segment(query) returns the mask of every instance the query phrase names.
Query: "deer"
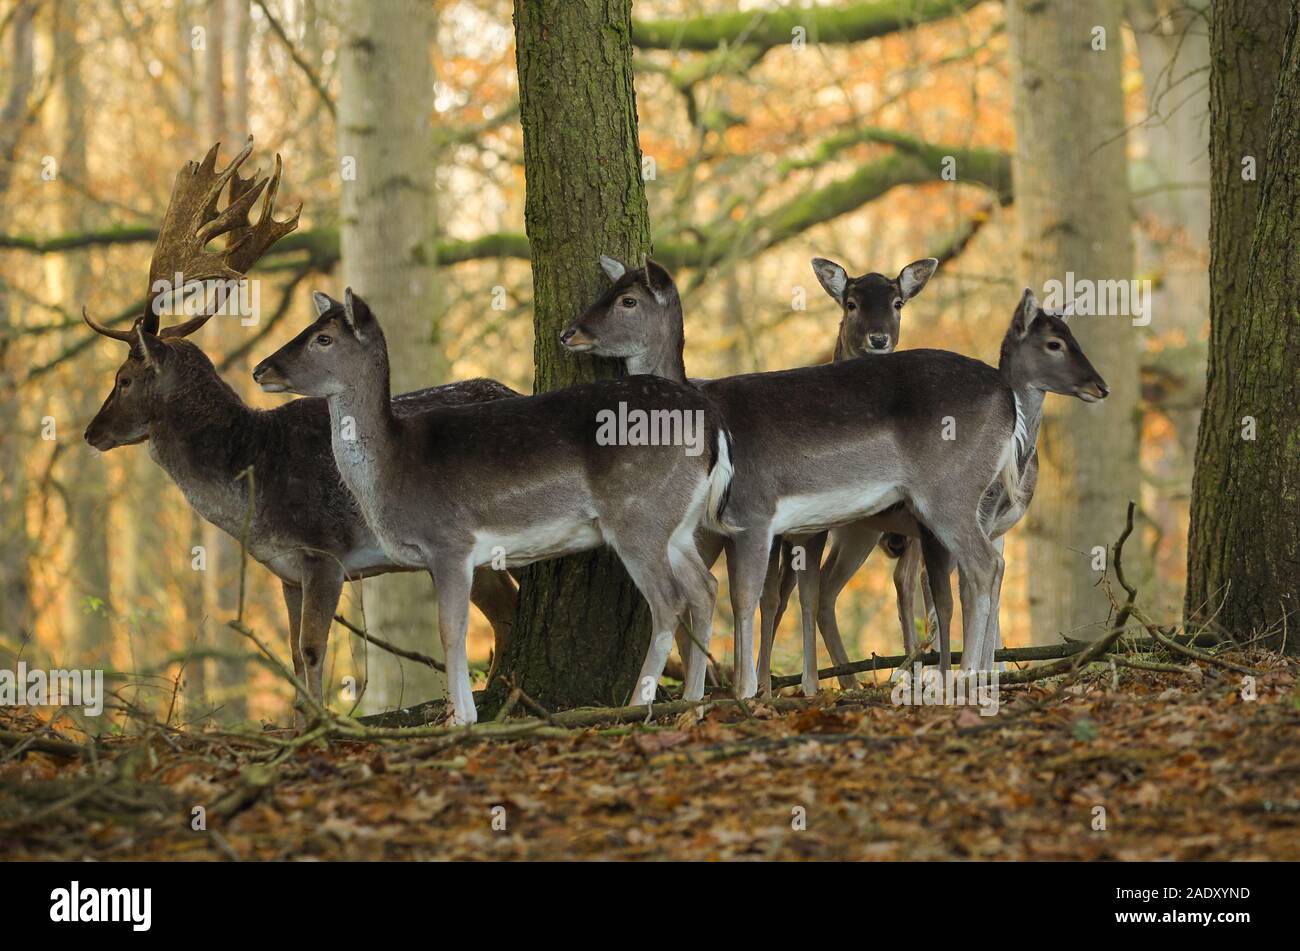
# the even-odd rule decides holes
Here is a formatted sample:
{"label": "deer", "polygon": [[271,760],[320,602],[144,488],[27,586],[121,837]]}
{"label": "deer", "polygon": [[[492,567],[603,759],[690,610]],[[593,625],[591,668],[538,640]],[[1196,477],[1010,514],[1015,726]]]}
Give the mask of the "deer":
{"label": "deer", "polygon": [[[688,618],[699,646],[689,661],[702,667],[711,633],[716,584],[695,547],[694,536],[701,526],[728,533],[723,516],[732,476],[730,439],[715,408],[695,388],[647,375],[600,381],[525,397],[434,409],[412,416],[397,416],[389,396],[388,346],[378,318],[349,286],[342,301],[318,299],[318,317],[292,341],[254,367],[253,377],[265,391],[324,398],[329,406],[331,442],[338,470],[387,556],[410,569],[428,571],[439,593],[437,626],[446,657],[452,723],[467,724],[477,721],[465,658],[466,611],[473,569],[496,559],[512,567],[610,545],[651,609],[651,640],[637,680],[640,697],[648,704],[665,666],[678,620]],[[685,699],[703,697],[703,674],[688,667],[687,681],[700,683]]]}
{"label": "deer", "polygon": [[[1024,514],[1025,478],[1046,391],[1072,395],[1089,402],[1103,399],[1109,391],[1060,316],[1045,312],[1027,289],[1004,340],[999,368],[944,350],[912,350],[844,359],[820,366],[702,381],[699,388],[719,406],[737,451],[727,515],[731,536],[701,536],[701,555],[709,565],[726,548],[735,628],[735,688],[743,698],[758,691],[753,654],[753,619],[775,538],[817,533],[889,511],[899,504],[918,526],[938,627],[941,667],[949,667],[950,571],[954,564],[960,573],[964,631],[963,669],[977,669],[992,652],[1004,559],[988,533]],[[629,372],[655,370],[674,379],[684,378],[682,303],[670,275],[658,265],[633,270],[616,261],[605,270],[619,274],[605,294],[560,336],[570,349],[624,360]],[[809,689],[808,634],[805,628],[805,691]]]}
{"label": "deer", "polygon": [[[113,388],[84,432],[84,439],[98,452],[143,443],[199,515],[246,545],[249,555],[279,579],[286,608],[293,669],[314,700],[323,701],[323,670],[329,634],[344,582],[407,569],[386,556],[339,475],[331,449],[329,412],[324,399],[300,399],[268,411],[249,407],[223,379],[203,351],[187,339],[213,316],[212,310],[170,327],[160,327],[164,287],[182,280],[186,288],[240,279],[275,242],[296,228],[301,208],[281,221],[273,211],[283,168],[278,154],[270,178],[238,174],[253,149],[252,137],[225,168],[217,169],[218,142],[199,163],[187,162],[177,175],[149,267],[150,288],[143,314],[126,330],[101,325],[83,308],[84,320],[94,332],[128,345],[128,356],[116,372]],[[393,412],[406,417],[430,407],[504,399],[519,395],[495,380],[473,379],[401,395],[393,399]],[[493,626],[498,659],[512,628],[516,593],[509,574],[485,569],[475,573],[471,598]],[[249,222],[249,212],[260,195],[264,199],[257,223]],[[224,234],[229,236],[223,250],[205,250],[208,243]],[[297,698],[294,720],[305,722],[303,698]],[[229,203],[217,210],[227,185]],[[250,508],[248,485],[255,487]],[[251,483],[240,474],[252,470]]]}
{"label": "deer", "polygon": [[[762,694],[771,694],[771,658],[776,630],[797,577],[799,588],[804,647],[802,690],[808,696],[817,690],[815,627],[820,627],[828,651],[836,667],[850,663],[836,622],[835,604],[845,585],[877,545],[896,562],[893,574],[898,614],[905,651],[910,654],[919,644],[913,616],[914,593],[922,559],[921,542],[916,523],[897,505],[894,510],[812,536],[782,539],[775,568],[770,567],[760,601],[760,639],[758,674]],[[894,279],[874,271],[851,278],[843,266],[826,258],[812,258],[812,269],[823,289],[842,309],[832,361],[891,353],[899,345],[903,307],[922,291],[939,266],[937,258],[924,258],[906,265]],[[934,612],[929,586],[921,576],[927,620]],[[852,676],[840,675],[840,688],[850,689],[857,685]],[[802,547],[804,565],[796,570],[794,552]],[[829,537],[831,545],[824,567],[820,558]]]}
{"label": "deer", "polygon": [[[670,275],[652,260],[627,283],[623,278],[631,272],[623,262],[604,254],[598,262],[616,287],[625,282],[624,292],[643,297],[634,306],[621,299],[616,307],[596,305],[561,333],[561,344],[574,353],[596,350],[596,355],[621,355],[627,373],[649,373],[682,382],[687,380],[682,359],[684,344],[680,303]],[[899,341],[903,305],[922,290],[939,265],[936,258],[923,258],[904,267],[895,279],[873,272],[851,279],[840,264],[816,257],[812,265],[824,289],[841,305],[842,313],[833,360],[892,352]],[[786,538],[778,545],[774,544],[760,602],[759,682],[764,696],[771,693],[771,654],[777,625],[796,576],[790,555],[793,546],[802,546],[808,561],[798,572],[804,633],[804,671],[800,687],[809,697],[817,691],[814,606],[818,604],[816,578],[827,533]],[[894,573],[905,643],[916,642],[916,631],[911,619],[915,581],[921,557],[920,540],[914,520],[897,509],[836,530],[829,561],[836,561],[845,545],[844,563],[856,558],[850,577],[878,541],[892,557],[902,556]],[[837,666],[850,662],[836,625],[822,626],[827,649]],[[839,677],[843,688],[856,686],[851,675]],[[678,644],[684,655],[689,649],[689,639],[681,637]],[[930,616],[928,586],[923,586]],[[835,593],[849,580],[842,579]],[[663,338],[650,336],[660,330]],[[693,379],[697,385],[709,382]]]}

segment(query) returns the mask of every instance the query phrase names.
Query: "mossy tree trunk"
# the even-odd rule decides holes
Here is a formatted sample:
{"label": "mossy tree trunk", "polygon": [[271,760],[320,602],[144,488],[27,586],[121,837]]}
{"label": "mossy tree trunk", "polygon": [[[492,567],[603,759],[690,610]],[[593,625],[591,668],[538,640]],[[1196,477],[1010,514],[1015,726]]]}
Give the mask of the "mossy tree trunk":
{"label": "mossy tree trunk", "polygon": [[[648,212],[641,172],[632,66],[630,0],[515,0],[515,21],[526,182],[525,222],[531,250],[534,295],[535,389],[540,392],[620,374],[614,361],[573,356],[559,347],[558,332],[596,298],[607,282],[596,264],[600,252],[639,262],[651,248]],[[502,659],[502,672],[548,709],[626,701],[650,640],[648,607],[613,553],[608,549],[531,566],[523,572],[513,637]]]}
{"label": "mossy tree trunk", "polygon": [[[1199,436],[1190,525],[1186,611],[1190,624],[1214,615],[1219,626],[1242,637],[1269,632],[1280,642],[1283,618],[1294,631],[1300,606],[1300,311],[1295,290],[1300,286],[1300,251],[1294,238],[1300,215],[1300,4],[1221,0],[1214,4],[1211,22],[1212,301],[1211,336],[1206,399]],[[1289,651],[1300,651],[1300,638],[1287,638]],[[1252,160],[1256,176],[1242,175]]]}

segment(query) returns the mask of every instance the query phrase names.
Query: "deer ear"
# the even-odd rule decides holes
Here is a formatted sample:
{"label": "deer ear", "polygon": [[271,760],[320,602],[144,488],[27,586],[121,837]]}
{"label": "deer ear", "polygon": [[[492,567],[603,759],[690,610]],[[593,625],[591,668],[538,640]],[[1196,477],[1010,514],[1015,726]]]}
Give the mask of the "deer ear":
{"label": "deer ear", "polygon": [[822,258],[814,258],[811,263],[814,271],[820,283],[830,296],[839,303],[843,304],[848,277],[844,268],[835,262]]}
{"label": "deer ear", "polygon": [[667,304],[671,291],[675,290],[675,283],[667,270],[651,259],[647,257],[645,266],[646,282],[656,300],[661,306]]}
{"label": "deer ear", "polygon": [[361,330],[374,319],[370,309],[363,299],[354,294],[350,286],[345,289],[343,306],[345,323],[358,340],[362,339]]}
{"label": "deer ear", "polygon": [[1013,317],[1012,330],[1019,338],[1025,337],[1028,333],[1041,308],[1031,288],[1025,288],[1024,292]]}
{"label": "deer ear", "polygon": [[599,265],[611,281],[617,281],[624,276],[627,271],[627,267],[624,263],[613,257],[605,254],[601,254],[598,259]]}
{"label": "deer ear", "polygon": [[338,302],[324,293],[317,291],[312,291],[312,298],[318,317],[323,315],[333,307],[338,306]]}
{"label": "deer ear", "polygon": [[904,301],[909,300],[921,291],[936,270],[939,264],[938,258],[925,258],[914,262],[906,266],[899,274],[898,282]]}
{"label": "deer ear", "polygon": [[161,373],[163,364],[167,358],[167,347],[159,338],[146,330],[142,320],[136,320],[135,329],[136,339],[132,346],[132,350],[149,369],[153,370],[155,374]]}

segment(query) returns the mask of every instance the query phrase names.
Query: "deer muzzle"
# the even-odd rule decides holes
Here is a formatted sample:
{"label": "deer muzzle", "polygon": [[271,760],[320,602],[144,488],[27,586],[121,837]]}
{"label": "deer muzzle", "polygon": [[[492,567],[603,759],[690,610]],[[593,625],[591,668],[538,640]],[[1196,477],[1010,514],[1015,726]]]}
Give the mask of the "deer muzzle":
{"label": "deer muzzle", "polygon": [[572,325],[560,333],[560,342],[564,347],[572,352],[585,352],[591,350],[596,342],[582,329],[576,325]]}
{"label": "deer muzzle", "polygon": [[253,370],[253,377],[264,392],[273,393],[286,392],[289,388],[289,382],[270,360],[259,363]]}

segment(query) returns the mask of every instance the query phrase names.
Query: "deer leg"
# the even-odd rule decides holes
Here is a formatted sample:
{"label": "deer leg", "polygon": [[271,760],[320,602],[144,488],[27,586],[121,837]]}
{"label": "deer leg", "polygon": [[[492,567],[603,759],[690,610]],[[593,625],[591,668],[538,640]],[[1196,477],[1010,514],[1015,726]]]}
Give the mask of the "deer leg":
{"label": "deer leg", "polygon": [[976,527],[958,541],[957,555],[963,615],[963,654],[961,668],[963,672],[980,669],[985,640],[989,635],[988,627],[991,614],[998,610],[998,599],[1003,568],[1002,558],[986,536]]}
{"label": "deer leg", "polygon": [[896,592],[898,615],[903,637],[904,653],[909,655],[918,649],[919,645],[914,616],[914,599],[917,577],[921,559],[921,540],[909,538],[902,555],[896,562],[893,576]]}
{"label": "deer leg", "polygon": [[[282,592],[288,616],[289,626],[289,639],[295,676],[304,683],[304,668],[301,650],[300,639],[303,593],[302,586],[281,579]],[[302,697],[295,697],[293,707],[295,727],[301,730],[307,726]]]}
{"label": "deer leg", "polygon": [[[839,596],[848,582],[861,566],[879,541],[882,533],[861,523],[854,523],[829,532],[830,551],[821,567],[817,608],[817,619],[825,644],[834,664],[842,665],[850,662],[838,628],[835,607]],[[858,684],[850,674],[837,678],[841,689],[853,689]]]}
{"label": "deer leg", "polygon": [[796,564],[795,550],[796,545],[783,538],[780,544],[780,559],[781,571],[779,579],[778,597],[776,603],[773,620],[773,631],[778,630],[788,604],[790,596],[797,584],[797,576],[800,569]]}
{"label": "deer leg", "polygon": [[759,529],[751,529],[731,538],[727,548],[729,580],[735,630],[733,688],[740,699],[752,698],[757,693],[757,679],[754,662],[753,638],[754,614],[759,600],[772,540],[770,528],[766,525]]}
{"label": "deer leg", "polygon": [[443,554],[429,564],[429,572],[437,589],[438,630],[444,653],[447,678],[447,691],[452,709],[452,723],[457,725],[472,724],[478,720],[469,673],[466,649],[469,601],[473,582],[473,568],[468,551]]}
{"label": "deer leg", "polygon": [[517,599],[517,588],[507,572],[481,567],[474,572],[470,596],[471,601],[485,616],[493,629],[494,641],[491,666],[488,675],[488,683],[492,682],[498,670],[501,658],[507,648],[512,630]]}
{"label": "deer leg", "polygon": [[817,659],[816,613],[819,597],[821,556],[828,534],[820,531],[805,542],[807,560],[802,570],[798,571],[798,579],[803,639],[803,665],[801,688],[804,696],[813,696],[818,692]]}
{"label": "deer leg", "polygon": [[[672,569],[673,554],[670,545],[662,548],[645,544],[631,531],[616,537],[606,524],[604,537],[618,555],[629,575],[648,604],[651,612],[651,642],[636,682],[631,701],[635,705],[652,704],[685,606],[684,596]],[[687,671],[686,680],[690,679],[690,663],[697,650],[692,643],[686,655]]]}
{"label": "deer leg", "polygon": [[951,647],[950,634],[953,605],[951,586],[951,576],[952,556],[946,547],[925,527],[921,525],[921,539],[925,573],[934,608],[934,621],[937,631],[940,659],[939,669],[941,673],[951,669]]}
{"label": "deer leg", "polygon": [[337,609],[344,581],[344,571],[334,559],[305,557],[300,635],[299,639],[304,669],[304,678],[311,696],[324,704],[323,672],[330,629]]}
{"label": "deer leg", "polygon": [[[724,536],[701,530],[694,535],[694,542],[700,560],[707,570],[711,568],[723,550]],[[684,683],[693,643],[693,637],[684,624],[679,624],[674,631],[674,638],[681,661],[683,679]],[[712,661],[706,660],[706,677],[711,673],[714,684],[721,684],[722,680]]]}
{"label": "deer leg", "polygon": [[684,679],[683,699],[694,702],[703,698],[716,597],[717,583],[702,561],[693,545],[674,546],[670,556],[677,581],[685,594],[691,620],[692,645]]}
{"label": "deer leg", "polygon": [[[1000,587],[1002,578],[1000,574],[999,579],[999,587],[994,600],[994,607],[989,620],[989,633],[987,637],[981,660],[981,668],[985,670],[994,670],[1005,671],[1006,666],[1005,662],[995,661],[996,651],[1002,647],[1000,624]],[[992,540],[993,545],[1000,557],[1004,556],[1004,535]]]}
{"label": "deer leg", "polygon": [[771,546],[759,604],[760,630],[760,640],[758,670],[759,689],[763,696],[770,696],[772,691],[771,680],[771,657],[773,652],[783,570],[781,541],[777,540]]}

